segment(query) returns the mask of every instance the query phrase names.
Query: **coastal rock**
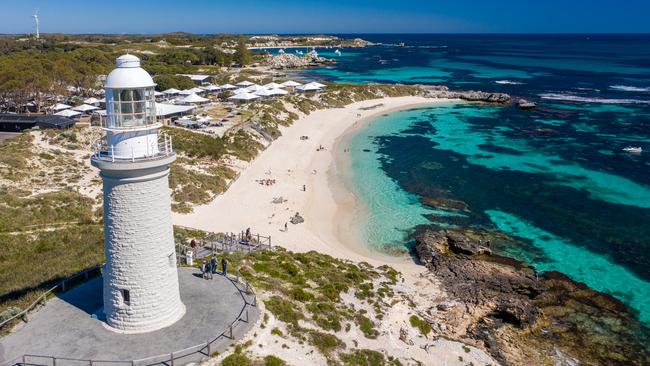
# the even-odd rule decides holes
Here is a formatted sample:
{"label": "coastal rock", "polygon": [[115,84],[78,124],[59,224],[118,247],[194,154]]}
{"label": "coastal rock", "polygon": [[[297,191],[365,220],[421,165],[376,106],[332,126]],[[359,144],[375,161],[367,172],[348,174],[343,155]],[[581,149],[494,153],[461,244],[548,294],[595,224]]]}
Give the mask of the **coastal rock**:
{"label": "coastal rock", "polygon": [[517,104],[518,104],[519,108],[526,110],[529,109],[533,109],[537,107],[537,105],[535,102],[531,102],[524,99],[520,99]]}
{"label": "coastal rock", "polygon": [[470,101],[472,101],[505,104],[510,103],[511,99],[510,95],[503,93],[494,93],[479,91],[451,91],[445,86],[433,85],[435,86],[423,86],[426,92],[426,96],[432,98],[443,98],[460,99]]}
{"label": "coastal rock", "polygon": [[[438,230],[426,230],[417,236],[415,250],[420,262],[429,269],[431,277],[441,285],[450,299],[435,306],[439,311],[430,313],[438,323],[448,325],[449,331],[445,335],[478,342],[502,365],[561,364],[563,360],[578,359],[580,364],[597,365],[648,365],[650,360],[650,354],[646,346],[648,342],[648,330],[632,316],[625,305],[608,295],[600,293],[557,272],[549,272],[539,275],[531,268],[510,258],[493,255],[482,249],[487,247],[485,238],[500,238],[470,230]],[[458,306],[449,307],[443,304],[454,301]]]}
{"label": "coastal rock", "polygon": [[304,222],[304,218],[297,213],[292,217],[291,216],[290,222],[293,224],[297,224],[302,223]]}

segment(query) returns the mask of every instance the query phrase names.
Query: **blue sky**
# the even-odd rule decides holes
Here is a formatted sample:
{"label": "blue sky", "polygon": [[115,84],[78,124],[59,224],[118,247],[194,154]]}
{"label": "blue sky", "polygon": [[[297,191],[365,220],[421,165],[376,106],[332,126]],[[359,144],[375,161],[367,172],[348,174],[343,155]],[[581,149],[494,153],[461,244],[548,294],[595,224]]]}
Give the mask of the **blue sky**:
{"label": "blue sky", "polygon": [[430,0],[426,1],[398,0],[359,0],[303,0],[299,1],[197,0],[188,1],[180,0],[111,0],[107,1],[79,0],[0,0],[0,33],[28,33],[33,31],[30,15],[38,8],[41,21],[41,31],[47,33],[153,33],[179,31],[198,33],[449,33],[541,33],[650,32],[650,0],[498,0],[494,1],[476,0]]}

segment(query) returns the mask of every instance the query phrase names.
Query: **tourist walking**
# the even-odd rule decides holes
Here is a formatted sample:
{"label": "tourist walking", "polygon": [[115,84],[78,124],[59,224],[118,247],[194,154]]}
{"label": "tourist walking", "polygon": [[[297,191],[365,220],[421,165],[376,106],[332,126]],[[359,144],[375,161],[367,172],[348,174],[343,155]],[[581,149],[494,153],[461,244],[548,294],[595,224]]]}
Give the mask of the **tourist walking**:
{"label": "tourist walking", "polygon": [[205,274],[206,268],[206,262],[204,259],[201,263],[200,270],[201,268],[201,276],[204,280],[206,277],[206,272]]}
{"label": "tourist walking", "polygon": [[287,232],[288,230],[288,226],[286,222],[285,221],[284,227],[284,231]]}
{"label": "tourist walking", "polygon": [[222,272],[223,276],[227,276],[227,270],[228,262],[225,256],[223,258],[222,256],[221,262],[222,268]]}

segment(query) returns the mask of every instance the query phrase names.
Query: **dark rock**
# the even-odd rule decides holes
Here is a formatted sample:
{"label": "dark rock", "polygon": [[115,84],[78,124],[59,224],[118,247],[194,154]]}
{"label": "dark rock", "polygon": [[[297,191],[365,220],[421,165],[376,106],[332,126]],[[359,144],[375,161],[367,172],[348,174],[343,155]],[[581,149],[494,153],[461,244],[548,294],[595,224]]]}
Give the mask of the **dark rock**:
{"label": "dark rock", "polygon": [[520,99],[517,104],[518,104],[519,108],[526,110],[529,109],[533,109],[537,107],[537,105],[535,102],[531,102],[524,99]]}

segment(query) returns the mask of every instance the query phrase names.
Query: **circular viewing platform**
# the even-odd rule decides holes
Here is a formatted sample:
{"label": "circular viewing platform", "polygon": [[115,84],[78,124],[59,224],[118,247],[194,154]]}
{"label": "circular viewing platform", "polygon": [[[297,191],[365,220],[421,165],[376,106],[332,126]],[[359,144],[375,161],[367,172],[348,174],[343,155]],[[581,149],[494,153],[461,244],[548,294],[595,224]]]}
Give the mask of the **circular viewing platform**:
{"label": "circular viewing platform", "polygon": [[148,333],[136,334],[122,334],[107,329],[106,324],[96,317],[102,306],[102,277],[96,278],[74,288],[47,302],[45,306],[30,316],[30,322],[18,325],[13,332],[0,340],[0,365],[16,365],[20,364],[57,366],[70,365],[138,365],[171,364],[172,353],[177,364],[184,364],[206,358],[213,352],[223,352],[234,340],[242,337],[252,328],[259,316],[254,294],[246,291],[246,285],[216,273],[211,281],[203,279],[199,270],[195,268],[178,268],[181,298],[186,307],[186,313],[180,320],[168,327]]}

